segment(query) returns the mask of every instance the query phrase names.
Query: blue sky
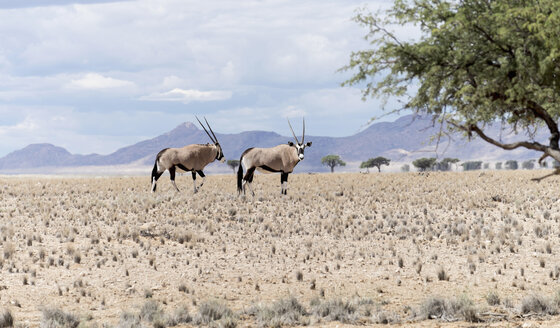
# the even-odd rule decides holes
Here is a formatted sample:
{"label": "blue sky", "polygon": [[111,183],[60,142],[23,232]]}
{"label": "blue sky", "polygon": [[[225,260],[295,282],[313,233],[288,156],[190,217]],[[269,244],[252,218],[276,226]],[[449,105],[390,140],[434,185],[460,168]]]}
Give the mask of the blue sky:
{"label": "blue sky", "polygon": [[[339,87],[349,74],[336,71],[348,62],[350,52],[369,47],[363,37],[367,31],[352,21],[356,9],[366,6],[363,1],[285,0],[223,1],[155,0],[124,1],[66,0],[0,0],[0,157],[29,144],[49,142],[80,154],[95,153],[108,154],[122,147],[164,133],[185,121],[194,121],[194,115],[206,116],[216,132],[235,133],[248,130],[270,130],[285,135],[291,134],[285,119],[290,118],[297,130],[304,115],[308,135],[346,136],[358,132],[371,117],[380,114],[380,100],[362,102],[359,89]],[[368,1],[367,6],[372,12],[388,6],[392,1]]]}

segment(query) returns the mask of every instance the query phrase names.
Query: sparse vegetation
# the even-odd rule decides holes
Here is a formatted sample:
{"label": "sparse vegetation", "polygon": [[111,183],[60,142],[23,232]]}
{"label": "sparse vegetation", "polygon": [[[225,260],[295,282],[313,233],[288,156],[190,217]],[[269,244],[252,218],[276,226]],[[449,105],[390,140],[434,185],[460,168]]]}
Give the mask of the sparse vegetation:
{"label": "sparse vegetation", "polygon": [[[453,320],[487,320],[478,309],[495,306],[509,315],[520,313],[524,299],[540,290],[547,309],[537,313],[553,321],[555,295],[551,295],[560,273],[556,257],[559,244],[560,226],[556,222],[560,208],[555,191],[546,184],[526,183],[540,172],[525,170],[515,172],[503,171],[478,172],[411,174],[295,174],[290,181],[297,194],[288,199],[277,199],[275,176],[258,175],[263,193],[255,201],[230,198],[236,191],[231,175],[207,177],[206,184],[212,192],[189,194],[139,192],[147,183],[142,177],[121,179],[59,178],[2,178],[0,221],[1,273],[16,283],[0,283],[0,299],[8,303],[15,322],[23,313],[33,327],[42,322],[40,307],[33,299],[19,296],[32,290],[37,299],[52,299],[63,314],[74,313],[70,325],[81,320],[84,326],[169,327],[178,324],[221,326],[245,325],[248,319],[254,325],[269,326],[289,324],[319,326],[329,320],[341,320],[350,324],[394,323],[402,320],[423,320],[419,308],[434,290],[443,293],[443,300],[455,300],[454,290],[467,290],[473,302],[453,314]],[[301,309],[282,312],[280,304],[287,301],[285,291],[293,292]],[[244,316],[248,308],[262,309],[261,323],[257,323],[257,312]],[[221,305],[230,311],[215,321]],[[539,302],[525,301],[525,308],[531,308]],[[126,303],[123,315],[114,309]],[[355,293],[372,298],[375,302],[356,297]],[[3,254],[6,246],[12,249],[7,259]],[[440,268],[448,279],[438,280]],[[206,304],[218,299],[215,308]],[[330,190],[344,192],[342,198]],[[409,293],[422,287],[425,292]],[[383,192],[372,193],[372,186]],[[43,193],[43,197],[27,197]]]}

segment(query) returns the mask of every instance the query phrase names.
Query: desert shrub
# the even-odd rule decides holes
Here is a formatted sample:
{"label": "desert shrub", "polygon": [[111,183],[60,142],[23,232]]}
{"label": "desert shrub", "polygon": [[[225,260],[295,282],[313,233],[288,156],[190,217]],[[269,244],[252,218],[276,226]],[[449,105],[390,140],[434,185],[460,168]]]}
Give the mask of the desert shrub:
{"label": "desert shrub", "polygon": [[5,309],[0,316],[0,328],[9,327],[13,327],[14,325],[14,321],[13,317],[11,313],[8,309]]}
{"label": "desert shrub", "polygon": [[446,280],[444,281],[449,281],[450,278],[443,267],[441,267],[438,272],[437,275],[439,280],[441,281]]}
{"label": "desert shrub", "polygon": [[143,327],[140,320],[140,316],[138,314],[127,312],[125,312],[121,314],[117,328],[130,328]]}
{"label": "desert shrub", "polygon": [[192,318],[186,305],[181,305],[183,306],[178,307],[174,312],[167,320],[169,326],[176,326],[176,325],[188,323],[192,321]]}
{"label": "desert shrub", "polygon": [[423,319],[436,319],[451,320],[462,319],[469,322],[479,322],[480,320],[477,315],[477,311],[472,302],[468,298],[464,297],[450,299],[446,299],[439,297],[430,297],[421,306],[417,316]]}
{"label": "desert shrub", "polygon": [[3,253],[5,259],[10,259],[14,254],[16,250],[14,244],[10,242],[8,242],[4,244]]}
{"label": "desert shrub", "polygon": [[40,325],[41,328],[74,328],[78,326],[80,322],[78,318],[74,314],[63,312],[62,310],[53,308],[47,308],[42,310],[42,317]]}
{"label": "desert shrub", "polygon": [[347,301],[344,301],[337,299],[333,300],[329,300],[322,302],[316,302],[312,306],[312,312],[314,315],[327,321],[339,321],[343,323],[354,323],[359,317],[356,306]]}
{"label": "desert shrub", "polygon": [[162,318],[164,314],[164,313],[159,304],[159,303],[153,300],[147,300],[142,306],[140,310],[140,317],[141,319],[149,322],[153,322]]}
{"label": "desert shrub", "polygon": [[307,313],[304,307],[299,303],[295,297],[290,297],[292,298],[283,299],[276,302],[269,306],[264,306],[258,307],[253,311],[256,317],[258,326],[261,327],[282,327],[286,326],[299,325],[303,323],[303,318]]}
{"label": "desert shrub", "polygon": [[558,305],[553,301],[544,297],[539,295],[534,294],[529,296],[528,296],[523,299],[521,305],[521,313],[525,314],[533,312],[539,314],[546,314],[553,315],[558,314]]}
{"label": "desert shrub", "polygon": [[214,321],[220,320],[222,319],[233,318],[234,315],[231,309],[230,309],[224,304],[217,301],[208,301],[201,304],[198,309],[198,313],[194,320],[195,324],[208,324]]}
{"label": "desert shrub", "polygon": [[486,295],[486,300],[489,305],[493,306],[500,305],[501,301],[499,295],[496,293],[492,291]]}
{"label": "desert shrub", "polygon": [[372,316],[372,321],[377,324],[396,324],[401,322],[401,319],[399,315],[393,312],[387,312],[381,309],[377,309],[377,310]]}

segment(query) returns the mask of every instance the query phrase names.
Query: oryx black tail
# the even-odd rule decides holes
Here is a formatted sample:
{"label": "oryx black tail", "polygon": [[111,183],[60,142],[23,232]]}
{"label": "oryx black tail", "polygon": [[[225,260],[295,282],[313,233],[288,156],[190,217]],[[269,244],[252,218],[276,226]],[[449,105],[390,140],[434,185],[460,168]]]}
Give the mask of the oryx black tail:
{"label": "oryx black tail", "polygon": [[242,155],[239,161],[239,167],[237,173],[237,189],[240,194],[242,191],[242,186],[243,172],[243,168],[242,163],[243,155]]}
{"label": "oryx black tail", "polygon": [[152,191],[155,191],[157,186],[158,185],[154,184],[154,180],[157,181],[161,175],[163,173],[159,173],[158,170],[158,161],[163,153],[165,151],[170,148],[165,148],[158,153],[155,160],[154,165],[152,170],[151,179],[150,183],[152,184]]}

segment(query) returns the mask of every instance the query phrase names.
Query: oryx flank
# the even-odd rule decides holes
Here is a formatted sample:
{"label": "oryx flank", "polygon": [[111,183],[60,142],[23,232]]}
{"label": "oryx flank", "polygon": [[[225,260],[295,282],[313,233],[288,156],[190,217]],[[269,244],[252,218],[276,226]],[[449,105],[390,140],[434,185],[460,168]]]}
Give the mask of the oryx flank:
{"label": "oryx flank", "polygon": [[[199,189],[204,184],[205,176],[202,170],[210,163],[217,159],[224,163],[225,159],[220,145],[206,118],[204,118],[212,135],[208,131],[204,126],[200,120],[196,117],[198,121],[214,144],[194,144],[179,148],[167,148],[162,150],[157,154],[151,177],[152,189],[155,193],[157,180],[167,170],[169,170],[171,182],[177,191],[180,192],[175,183],[175,174],[177,168],[184,171],[191,171],[193,180],[194,192],[196,193]],[[202,183],[197,188],[196,183],[196,176],[197,172],[202,179]]]}
{"label": "oryx flank", "polygon": [[[304,149],[311,146],[312,142],[304,143],[305,133],[305,122],[303,119],[303,133],[301,143],[297,138],[288,119],[289,125],[296,142],[295,144],[291,141],[287,144],[283,144],[270,148],[249,148],[242,153],[240,160],[239,168],[237,174],[237,185],[239,193],[245,192],[247,182],[254,197],[254,193],[251,186],[255,169],[265,173],[281,173],[281,193],[287,195],[287,187],[288,175],[293,172],[294,167],[304,158]],[[243,165],[247,173],[243,176]]]}

